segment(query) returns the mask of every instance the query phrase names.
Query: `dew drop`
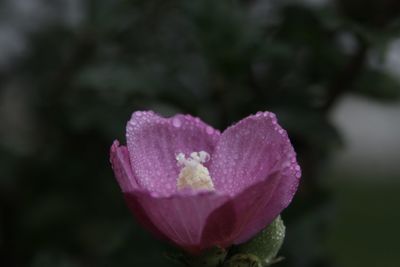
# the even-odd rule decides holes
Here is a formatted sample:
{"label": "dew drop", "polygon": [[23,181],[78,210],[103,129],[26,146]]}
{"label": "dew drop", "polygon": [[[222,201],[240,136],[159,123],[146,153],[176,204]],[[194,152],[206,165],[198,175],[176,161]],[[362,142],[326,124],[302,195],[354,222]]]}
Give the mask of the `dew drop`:
{"label": "dew drop", "polygon": [[212,134],[214,133],[214,129],[210,126],[207,126],[206,129],[206,133],[211,135]]}
{"label": "dew drop", "polygon": [[172,122],[173,126],[177,128],[181,127],[182,123],[179,119],[180,118],[174,118]]}

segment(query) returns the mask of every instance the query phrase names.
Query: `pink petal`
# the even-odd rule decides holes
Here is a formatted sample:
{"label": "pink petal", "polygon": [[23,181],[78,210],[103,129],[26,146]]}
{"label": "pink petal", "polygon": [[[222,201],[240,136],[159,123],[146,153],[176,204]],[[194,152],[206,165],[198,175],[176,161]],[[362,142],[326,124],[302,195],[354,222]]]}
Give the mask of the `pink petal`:
{"label": "pink petal", "polygon": [[277,170],[280,170],[282,163],[286,161],[291,145],[285,132],[277,123],[274,113],[265,112],[250,116],[228,128],[223,132],[212,156],[212,161],[210,167],[210,173],[215,185],[217,189],[231,194],[235,194],[247,187],[264,179]]}
{"label": "pink petal", "polygon": [[159,233],[177,245],[192,253],[198,252],[206,247],[209,248],[215,245],[214,243],[204,243],[201,239],[202,230],[206,220],[210,213],[227,201],[228,197],[212,192],[202,192],[184,191],[172,196],[166,197],[156,195],[143,191],[134,191],[125,194],[128,205],[136,216],[145,217],[148,222],[151,222],[151,225],[156,225]]}
{"label": "pink petal", "polygon": [[219,132],[196,118],[186,115],[179,115],[169,118],[163,118],[150,111],[148,112],[138,112],[133,113],[131,120],[127,123],[127,144],[130,156],[131,164],[133,166],[135,176],[139,185],[147,190],[157,192],[166,195],[176,192],[176,182],[178,177],[179,171],[175,157],[179,153],[184,153],[186,156],[195,151],[205,151],[210,154],[213,152],[215,144],[219,138]]}
{"label": "pink petal", "polygon": [[224,233],[225,237],[224,244],[241,243],[247,240],[272,222],[291,201],[299,183],[300,173],[300,168],[297,163],[295,153],[286,133],[277,123],[275,115],[267,112],[248,117],[223,132],[214,152],[210,169],[216,188],[231,195],[234,199],[222,206],[209,217],[203,235],[203,240],[209,240],[214,238],[214,242],[221,242],[222,236],[215,238],[218,234],[213,225],[217,222],[226,225],[230,222],[225,222],[228,218],[235,221],[235,225],[230,227],[228,231]]}
{"label": "pink petal", "polygon": [[132,171],[129,156],[128,149],[124,146],[120,146],[119,141],[115,140],[112,145],[110,151],[110,161],[116,177],[119,184],[123,192],[128,192],[138,187],[138,185]]}
{"label": "pink petal", "polygon": [[[110,159],[116,177],[122,191],[126,194],[135,190],[138,190],[138,185],[132,171],[129,159],[128,149],[124,146],[120,146],[118,141],[115,140],[111,148],[110,155]],[[162,239],[168,239],[158,229],[147,217],[145,212],[138,202],[133,199],[129,199],[127,203],[131,210],[135,210],[136,217],[140,224],[146,228],[151,232],[157,236]]]}
{"label": "pink petal", "polygon": [[279,182],[273,191],[272,195],[268,191],[268,197],[265,193],[264,200],[249,218],[243,229],[234,241],[235,244],[239,244],[248,240],[268,225],[290,204],[297,189],[299,182],[300,173],[296,170],[298,168],[297,162],[283,172],[276,174],[282,177],[277,177]]}
{"label": "pink petal", "polygon": [[[275,213],[275,210],[271,210],[267,207],[270,202],[274,192],[276,190],[280,180],[280,175],[276,173],[270,177],[247,188],[228,201],[218,209],[211,214],[208,219],[202,235],[202,242],[209,243],[214,243],[224,247],[230,246],[240,239],[241,240],[243,236],[250,237],[262,229],[266,225],[271,222],[280,213]],[[251,223],[256,220],[262,220],[263,227],[259,229],[249,227]],[[225,230],[221,232],[221,225],[225,226]],[[262,216],[257,216],[260,212],[262,210]]]}

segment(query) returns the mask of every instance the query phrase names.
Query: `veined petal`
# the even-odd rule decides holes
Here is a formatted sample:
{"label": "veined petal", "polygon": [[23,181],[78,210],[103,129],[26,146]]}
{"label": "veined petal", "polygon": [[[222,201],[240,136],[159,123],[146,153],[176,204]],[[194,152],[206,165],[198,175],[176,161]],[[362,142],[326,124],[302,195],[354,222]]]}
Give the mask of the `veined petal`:
{"label": "veined petal", "polygon": [[[228,218],[235,221],[235,225],[230,227],[224,234],[225,239],[222,245],[238,244],[246,241],[273,221],[291,201],[296,190],[301,176],[295,153],[286,133],[277,123],[275,115],[271,113],[266,112],[250,116],[230,127],[223,132],[217,145],[213,156],[210,171],[216,185],[221,191],[229,193],[233,199],[222,206],[210,215],[203,234],[203,239],[208,240],[214,238],[215,243],[223,237],[215,239],[214,224],[218,223],[226,225],[230,222],[223,222]],[[224,214],[229,213],[229,217]]]}
{"label": "veined petal", "polygon": [[[110,160],[117,180],[121,189],[125,194],[135,191],[140,190],[137,183],[132,170],[129,158],[129,154],[127,148],[124,146],[120,146],[119,142],[116,139],[110,149]],[[150,221],[146,214],[141,205],[137,200],[133,199],[129,199],[127,203],[131,210],[134,210],[136,217],[140,224],[146,228],[151,232],[157,236],[162,239],[167,239],[163,233],[159,231],[156,225],[154,225],[152,221]]]}
{"label": "veined petal", "polygon": [[176,192],[176,184],[179,172],[175,156],[179,153],[183,153],[187,155],[195,151],[205,151],[211,154],[214,149],[215,144],[219,138],[219,132],[196,118],[186,115],[179,115],[169,118],[163,118],[150,111],[146,112],[137,111],[133,114],[131,119],[127,125],[127,144],[130,156],[131,165],[133,166],[135,176],[139,185],[147,190],[166,195]]}
{"label": "veined petal", "polygon": [[[270,202],[274,192],[276,190],[279,183],[280,177],[278,173],[274,173],[267,179],[265,179],[245,189],[225,203],[211,214],[208,219],[202,235],[202,241],[206,243],[215,243],[223,247],[229,246],[233,244],[243,236],[250,237],[271,222],[278,214],[274,211],[270,211],[267,206]],[[263,226],[259,229],[250,229],[249,226],[255,219],[259,219],[263,220]],[[263,218],[257,218],[257,214],[261,211],[263,212]],[[221,232],[221,225],[225,225],[225,229]]]}
{"label": "veined petal", "polygon": [[115,140],[112,145],[110,151],[110,161],[116,177],[122,191],[124,192],[131,191],[139,186],[138,185],[133,173],[130,162],[128,150],[125,146],[120,146],[119,141]]}
{"label": "veined petal", "polygon": [[[275,186],[274,190],[270,190],[263,195],[264,200],[260,202],[259,206],[254,211],[245,223],[243,229],[235,239],[233,244],[239,244],[247,241],[256,234],[272,222],[291,202],[299,184],[300,176],[298,164],[296,163],[278,173],[276,179],[278,183]],[[252,190],[260,190],[256,185]]]}
{"label": "veined petal", "polygon": [[202,243],[211,244],[216,244],[222,247],[226,247],[235,244],[239,244],[248,240],[272,222],[282,211],[290,203],[297,188],[299,179],[293,179],[293,173],[286,173],[278,172],[273,174],[267,179],[265,179],[247,188],[213,212],[208,218],[202,236]]}
{"label": "veined petal", "polygon": [[129,206],[134,214],[143,217],[153,225],[156,225],[159,232],[170,241],[190,252],[195,253],[200,251],[205,248],[209,248],[215,245],[214,243],[205,243],[201,241],[201,236],[207,217],[216,209],[228,200],[228,196],[218,194],[214,191],[203,192],[187,190],[168,197],[157,195],[141,190],[124,193]]}
{"label": "veined petal", "polygon": [[271,174],[282,169],[283,164],[294,156],[293,150],[286,133],[277,123],[275,114],[268,112],[253,114],[228,128],[222,133],[212,156],[210,167],[210,173],[216,188],[222,191],[227,192],[233,195],[239,192],[245,188],[266,178]]}

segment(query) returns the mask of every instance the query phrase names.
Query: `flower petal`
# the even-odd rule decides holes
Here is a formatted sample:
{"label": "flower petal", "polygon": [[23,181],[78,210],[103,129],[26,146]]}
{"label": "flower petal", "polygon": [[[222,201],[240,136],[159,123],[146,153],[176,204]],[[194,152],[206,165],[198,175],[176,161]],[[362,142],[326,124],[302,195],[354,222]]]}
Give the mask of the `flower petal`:
{"label": "flower petal", "polygon": [[293,169],[288,169],[283,172],[277,172],[273,174],[268,178],[249,187],[217,209],[208,217],[202,236],[202,243],[210,244],[216,244],[222,247],[226,247],[235,244],[239,244],[248,240],[272,222],[291,201],[297,188],[299,180],[294,174]]}
{"label": "flower petal", "polygon": [[[264,196],[264,201],[262,201],[254,212],[245,223],[243,229],[235,239],[233,243],[238,244],[245,242],[267,226],[290,204],[297,189],[299,183],[300,177],[299,171],[295,170],[300,167],[296,163],[282,172],[275,174],[279,177],[276,177],[279,182],[275,187],[275,189]],[[259,190],[256,185],[255,190]],[[246,195],[249,192],[245,192]]]}
{"label": "flower petal", "polygon": [[204,192],[184,191],[172,196],[167,197],[153,194],[142,190],[141,191],[127,192],[125,195],[128,205],[136,216],[141,216],[145,215],[147,221],[152,225],[156,225],[159,232],[165,237],[177,245],[192,253],[198,252],[207,247],[211,247],[215,244],[211,243],[205,244],[201,242],[201,236],[206,220],[210,213],[227,201],[229,197],[212,192]]}
{"label": "flower petal", "polygon": [[176,192],[176,181],[179,173],[179,169],[175,158],[176,154],[183,153],[187,155],[195,151],[205,151],[211,154],[219,137],[219,132],[196,118],[186,115],[179,115],[169,118],[163,118],[150,111],[144,112],[134,112],[127,126],[127,144],[135,176],[139,185],[147,190],[157,192],[161,194],[168,195]]}
{"label": "flower petal", "polygon": [[236,124],[228,128],[223,132],[212,156],[210,171],[211,176],[217,189],[234,195],[245,188],[266,178],[272,173],[282,168],[282,164],[295,155],[286,133],[277,123],[275,115],[269,112],[261,113],[254,114],[242,120]]}
{"label": "flower petal", "polygon": [[[265,179],[247,188],[240,193],[236,195],[215,211],[208,217],[206,225],[202,234],[202,242],[217,244],[222,247],[226,247],[235,243],[243,235],[248,236],[249,233],[254,234],[263,228],[257,229],[250,229],[248,226],[255,220],[263,220],[263,226],[272,221],[278,214],[268,209],[267,205],[270,201],[276,189],[280,179],[279,174],[275,173],[268,179]],[[220,225],[224,225],[227,226],[223,232],[220,232]],[[261,217],[256,217],[261,209],[264,215]]]}
{"label": "flower petal", "polygon": [[[125,193],[125,197],[127,192],[133,192],[134,190],[138,190],[138,185],[132,171],[127,148],[124,146],[120,146],[119,142],[116,139],[111,147],[110,156],[110,160],[117,180],[121,189]],[[135,210],[136,217],[140,224],[152,232],[157,236],[162,239],[167,239],[158,229],[147,217],[145,212],[138,202],[134,200],[130,199],[127,203],[131,210]]]}
{"label": "flower petal", "polygon": [[[203,242],[222,242],[222,246],[241,243],[246,241],[273,221],[291,201],[296,190],[301,176],[295,153],[286,133],[277,123],[275,115],[268,112],[250,116],[223,132],[217,145],[211,163],[210,172],[216,186],[219,190],[229,193],[233,199],[222,206],[211,214],[207,221],[203,234]],[[233,219],[235,225],[230,227],[220,238],[214,229],[216,223],[227,225]],[[230,213],[231,218],[227,219],[226,213]]]}
{"label": "flower petal", "polygon": [[124,146],[120,146],[119,141],[115,140],[112,145],[110,151],[110,161],[115,174],[117,180],[123,192],[131,191],[139,186],[138,185],[132,171],[127,148]]}

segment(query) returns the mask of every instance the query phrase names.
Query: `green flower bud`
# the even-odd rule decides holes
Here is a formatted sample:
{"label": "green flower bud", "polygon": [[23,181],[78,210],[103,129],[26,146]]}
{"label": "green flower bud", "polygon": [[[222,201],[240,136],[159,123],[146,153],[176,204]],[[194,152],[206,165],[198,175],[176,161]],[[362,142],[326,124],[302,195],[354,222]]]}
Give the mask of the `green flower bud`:
{"label": "green flower bud", "polygon": [[276,257],[283,243],[285,235],[285,227],[282,220],[279,216],[267,227],[253,238],[249,241],[234,248],[234,255],[227,261],[226,266],[229,267],[262,267],[269,266],[281,259],[276,258]]}

